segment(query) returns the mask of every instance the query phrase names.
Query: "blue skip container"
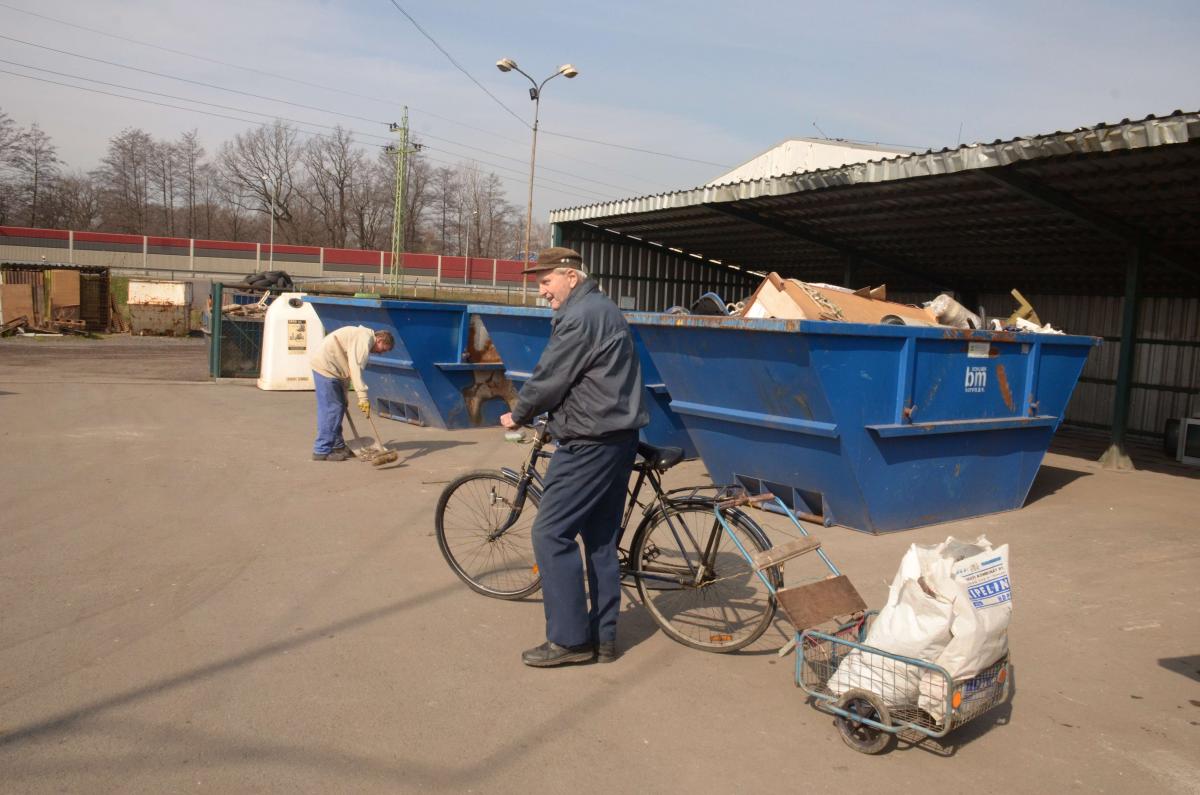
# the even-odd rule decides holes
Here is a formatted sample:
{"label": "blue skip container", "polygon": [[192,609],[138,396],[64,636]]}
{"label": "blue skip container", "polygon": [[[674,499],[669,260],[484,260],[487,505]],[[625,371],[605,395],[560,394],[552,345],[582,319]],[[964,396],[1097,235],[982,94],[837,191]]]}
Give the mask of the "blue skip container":
{"label": "blue skip container", "polygon": [[817,515],[825,522],[876,534],[1021,508],[1089,353],[1100,340],[1089,337],[812,321],[707,317],[635,313],[628,316],[671,394],[670,409],[682,419],[715,482],[776,494],[794,510]]}
{"label": "blue skip container", "polygon": [[[467,312],[480,318],[505,367],[505,374],[511,382],[519,384],[527,381],[549,340],[552,310],[545,308],[514,307],[491,305],[470,305]],[[641,432],[642,440],[656,446],[670,446],[682,448],[686,458],[697,458],[698,451],[681,419],[670,408],[671,398],[634,327],[634,341],[641,365],[643,380],[648,393],[647,407],[650,415],[649,423]]]}
{"label": "blue skip container", "polygon": [[303,299],[313,305],[327,333],[345,325],[361,325],[391,332],[396,340],[393,349],[385,354],[371,354],[363,376],[375,411],[383,417],[436,428],[455,429],[496,425],[517,393],[504,375],[504,366],[489,347],[476,322],[472,323],[465,304],[376,299],[307,296]]}

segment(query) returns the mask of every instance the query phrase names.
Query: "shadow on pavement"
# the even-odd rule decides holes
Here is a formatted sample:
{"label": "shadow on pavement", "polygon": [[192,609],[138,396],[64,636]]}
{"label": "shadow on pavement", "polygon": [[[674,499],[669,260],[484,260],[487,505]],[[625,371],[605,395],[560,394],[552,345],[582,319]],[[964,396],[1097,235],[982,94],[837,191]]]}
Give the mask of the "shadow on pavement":
{"label": "shadow on pavement", "polygon": [[[1183,675],[1195,681],[1200,682],[1200,655],[1190,655],[1181,657],[1167,658],[1160,658],[1158,662],[1160,666],[1166,669]],[[1197,702],[1192,702],[1198,706]]]}
{"label": "shadow on pavement", "polygon": [[1038,472],[1028,494],[1025,505],[1031,505],[1039,500],[1052,495],[1076,480],[1094,473],[1059,467],[1043,463]]}

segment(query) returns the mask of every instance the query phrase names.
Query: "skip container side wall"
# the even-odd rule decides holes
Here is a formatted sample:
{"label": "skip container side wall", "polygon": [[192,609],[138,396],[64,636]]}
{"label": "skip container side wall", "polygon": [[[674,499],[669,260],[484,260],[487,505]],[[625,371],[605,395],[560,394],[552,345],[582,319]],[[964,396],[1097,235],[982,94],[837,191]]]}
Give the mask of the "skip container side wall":
{"label": "skip container side wall", "polygon": [[741,483],[756,491],[772,491],[796,509],[824,515],[826,522],[877,534],[1017,508],[1023,504],[1095,338],[807,321],[754,320],[635,313],[629,317],[671,395],[670,408],[681,417],[716,483]]}

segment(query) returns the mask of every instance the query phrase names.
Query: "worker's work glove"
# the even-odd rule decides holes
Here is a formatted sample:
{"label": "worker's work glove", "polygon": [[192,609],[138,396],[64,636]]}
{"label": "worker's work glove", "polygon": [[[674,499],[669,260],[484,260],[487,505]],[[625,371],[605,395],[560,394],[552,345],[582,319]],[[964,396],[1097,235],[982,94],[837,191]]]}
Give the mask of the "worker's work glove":
{"label": "worker's work glove", "polygon": [[361,412],[368,418],[370,417],[370,404],[368,399],[364,398],[360,398],[358,402],[358,406]]}

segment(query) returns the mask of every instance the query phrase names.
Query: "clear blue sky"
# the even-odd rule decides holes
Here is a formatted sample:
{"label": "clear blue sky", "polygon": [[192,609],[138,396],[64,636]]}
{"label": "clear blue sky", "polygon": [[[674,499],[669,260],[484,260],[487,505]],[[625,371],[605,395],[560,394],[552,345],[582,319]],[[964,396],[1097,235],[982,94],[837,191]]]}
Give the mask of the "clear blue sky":
{"label": "clear blue sky", "polygon": [[[550,209],[695,186],[752,157],[783,139],[816,135],[815,121],[827,136],[937,148],[966,144],[1200,107],[1200,2],[949,3],[657,2],[557,3],[396,1],[484,86],[526,122],[533,116],[524,78],[495,70],[494,61],[507,55],[539,79],[569,61],[581,71],[578,79],[554,79],[542,97],[541,131],[582,136],[707,162],[673,159],[545,135],[540,139],[535,214],[542,219]],[[382,135],[404,103],[436,166],[474,159],[504,177],[514,203],[524,205],[530,131],[461,73],[387,0],[263,0],[171,2],[160,0],[0,0],[0,34],[105,60],[321,108],[306,110],[92,62],[0,39],[2,69],[119,93],[133,92],[29,70],[29,66],[255,111]],[[0,106],[20,124],[41,123],[71,167],[93,168],[112,134],[133,125],[168,138],[195,127],[210,150],[248,124],[93,94],[0,73]],[[101,30],[388,101],[355,97],[131,44],[13,11],[9,5]],[[365,117],[348,120],[325,110]]]}

